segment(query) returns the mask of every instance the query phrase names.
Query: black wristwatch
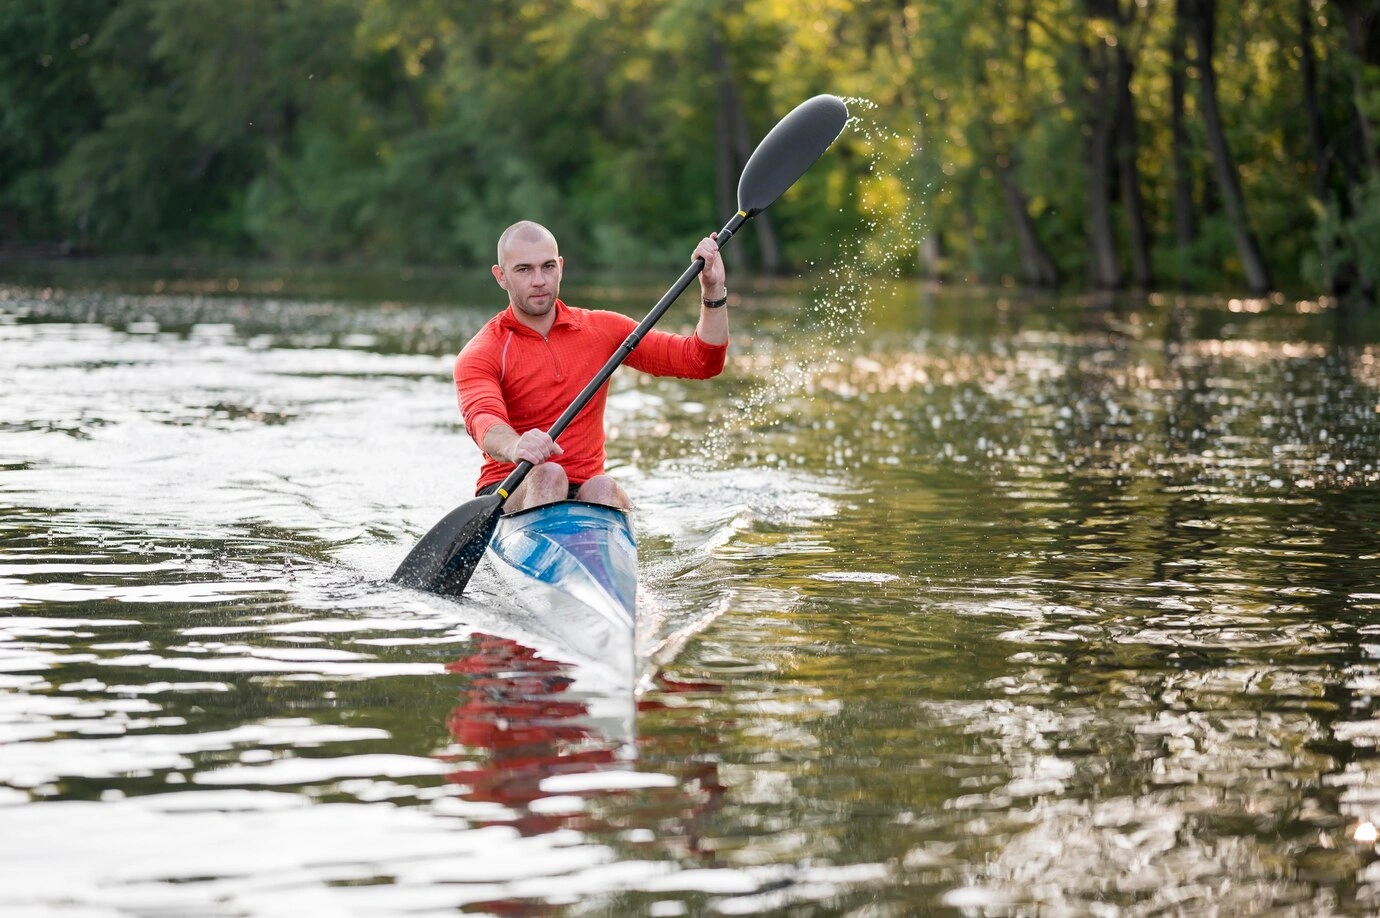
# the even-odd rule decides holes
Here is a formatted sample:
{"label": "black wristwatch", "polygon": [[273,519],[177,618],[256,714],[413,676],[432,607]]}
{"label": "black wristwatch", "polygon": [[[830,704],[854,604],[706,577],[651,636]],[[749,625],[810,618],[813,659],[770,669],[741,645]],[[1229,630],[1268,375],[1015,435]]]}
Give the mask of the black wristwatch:
{"label": "black wristwatch", "polygon": [[720,308],[726,305],[728,298],[727,291],[724,296],[718,299],[712,300],[702,298],[702,303],[705,308],[714,309]]}

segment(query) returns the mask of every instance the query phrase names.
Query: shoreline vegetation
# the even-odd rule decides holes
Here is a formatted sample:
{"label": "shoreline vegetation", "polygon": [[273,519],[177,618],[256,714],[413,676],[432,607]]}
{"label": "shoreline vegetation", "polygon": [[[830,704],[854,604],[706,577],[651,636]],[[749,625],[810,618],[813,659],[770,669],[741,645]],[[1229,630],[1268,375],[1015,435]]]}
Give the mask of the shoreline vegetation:
{"label": "shoreline vegetation", "polygon": [[146,255],[330,265],[485,266],[501,227],[522,216],[551,225],[569,257],[595,270],[679,265],[687,242],[732,212],[735,180],[759,133],[801,100],[822,90],[849,97],[854,121],[831,153],[743,239],[735,258],[760,277],[815,273],[831,261],[850,257],[874,273],[965,284],[1071,291],[1234,291],[1257,298],[1281,290],[1374,305],[1380,282],[1380,5],[1374,0],[1178,0],[1156,4],[1122,0],[933,0],[706,3],[701,0],[629,0],[612,13],[607,3],[354,0],[219,3],[212,0],[15,0],[0,7],[0,261]]}

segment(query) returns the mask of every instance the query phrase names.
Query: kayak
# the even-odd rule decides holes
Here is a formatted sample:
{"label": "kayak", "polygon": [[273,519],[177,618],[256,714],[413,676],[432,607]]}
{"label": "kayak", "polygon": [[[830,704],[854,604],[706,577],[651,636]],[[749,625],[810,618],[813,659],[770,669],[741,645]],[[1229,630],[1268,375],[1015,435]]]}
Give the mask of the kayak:
{"label": "kayak", "polygon": [[639,674],[637,627],[637,548],[630,514],[622,509],[581,501],[569,500],[533,507],[500,516],[486,552],[518,608],[522,630],[540,638],[560,656],[574,657],[572,662],[594,664],[608,670],[625,685],[632,685]]}

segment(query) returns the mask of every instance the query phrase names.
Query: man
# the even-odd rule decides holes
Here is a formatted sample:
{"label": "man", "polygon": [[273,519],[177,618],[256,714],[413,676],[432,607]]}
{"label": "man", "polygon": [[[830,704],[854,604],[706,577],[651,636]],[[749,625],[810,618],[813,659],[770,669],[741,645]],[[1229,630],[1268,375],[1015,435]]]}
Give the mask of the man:
{"label": "man", "polygon": [[[553,235],[539,224],[524,220],[509,227],[499,238],[493,276],[508,295],[508,308],[488,322],[457,356],[454,373],[461,411],[468,431],[486,455],[477,484],[477,495],[494,493],[519,460],[529,461],[534,467],[504,503],[507,512],[570,498],[630,509],[627,493],[605,471],[604,411],[607,397],[606,384],[561,434],[559,444],[545,433],[638,324],[622,314],[569,307],[558,298],[564,263]],[[701,240],[691,258],[705,258],[700,280],[702,305],[695,333],[685,336],[650,330],[626,361],[629,366],[652,375],[702,379],[716,376],[724,366],[728,337],[726,277],[714,235]]]}

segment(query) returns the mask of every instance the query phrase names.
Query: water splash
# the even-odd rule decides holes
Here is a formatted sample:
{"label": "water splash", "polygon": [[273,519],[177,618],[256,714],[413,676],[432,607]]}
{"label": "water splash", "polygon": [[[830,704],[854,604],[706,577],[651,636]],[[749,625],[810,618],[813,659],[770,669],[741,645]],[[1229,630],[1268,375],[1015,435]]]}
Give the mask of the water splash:
{"label": "water splash", "polygon": [[865,160],[852,195],[859,215],[857,233],[839,240],[837,254],[813,288],[810,315],[830,343],[839,346],[852,342],[863,331],[878,290],[879,279],[900,277],[915,270],[920,246],[928,230],[926,216],[931,187],[922,183],[924,163],[918,124],[912,134],[899,133],[879,115],[879,106],[865,98],[851,97],[845,100],[850,107],[849,136]]}
{"label": "water splash", "polygon": [[793,348],[794,359],[783,360],[779,354],[763,361],[751,352],[735,356],[736,365],[750,372],[765,367],[770,374],[756,382],[747,393],[733,402],[731,414],[714,427],[688,460],[696,468],[707,462],[741,455],[757,463],[785,468],[805,461],[788,450],[757,449],[760,433],[777,427],[782,416],[799,397],[813,401],[817,368],[848,363],[853,344],[866,335],[880,281],[904,276],[914,271],[927,229],[926,214],[932,187],[922,182],[924,173],[919,126],[910,134],[900,133],[884,119],[878,105],[864,97],[845,98],[851,113],[840,143],[861,159],[849,197],[858,216],[854,232],[839,239],[834,255],[827,264],[808,263],[802,277],[812,279],[804,316],[806,340]]}

